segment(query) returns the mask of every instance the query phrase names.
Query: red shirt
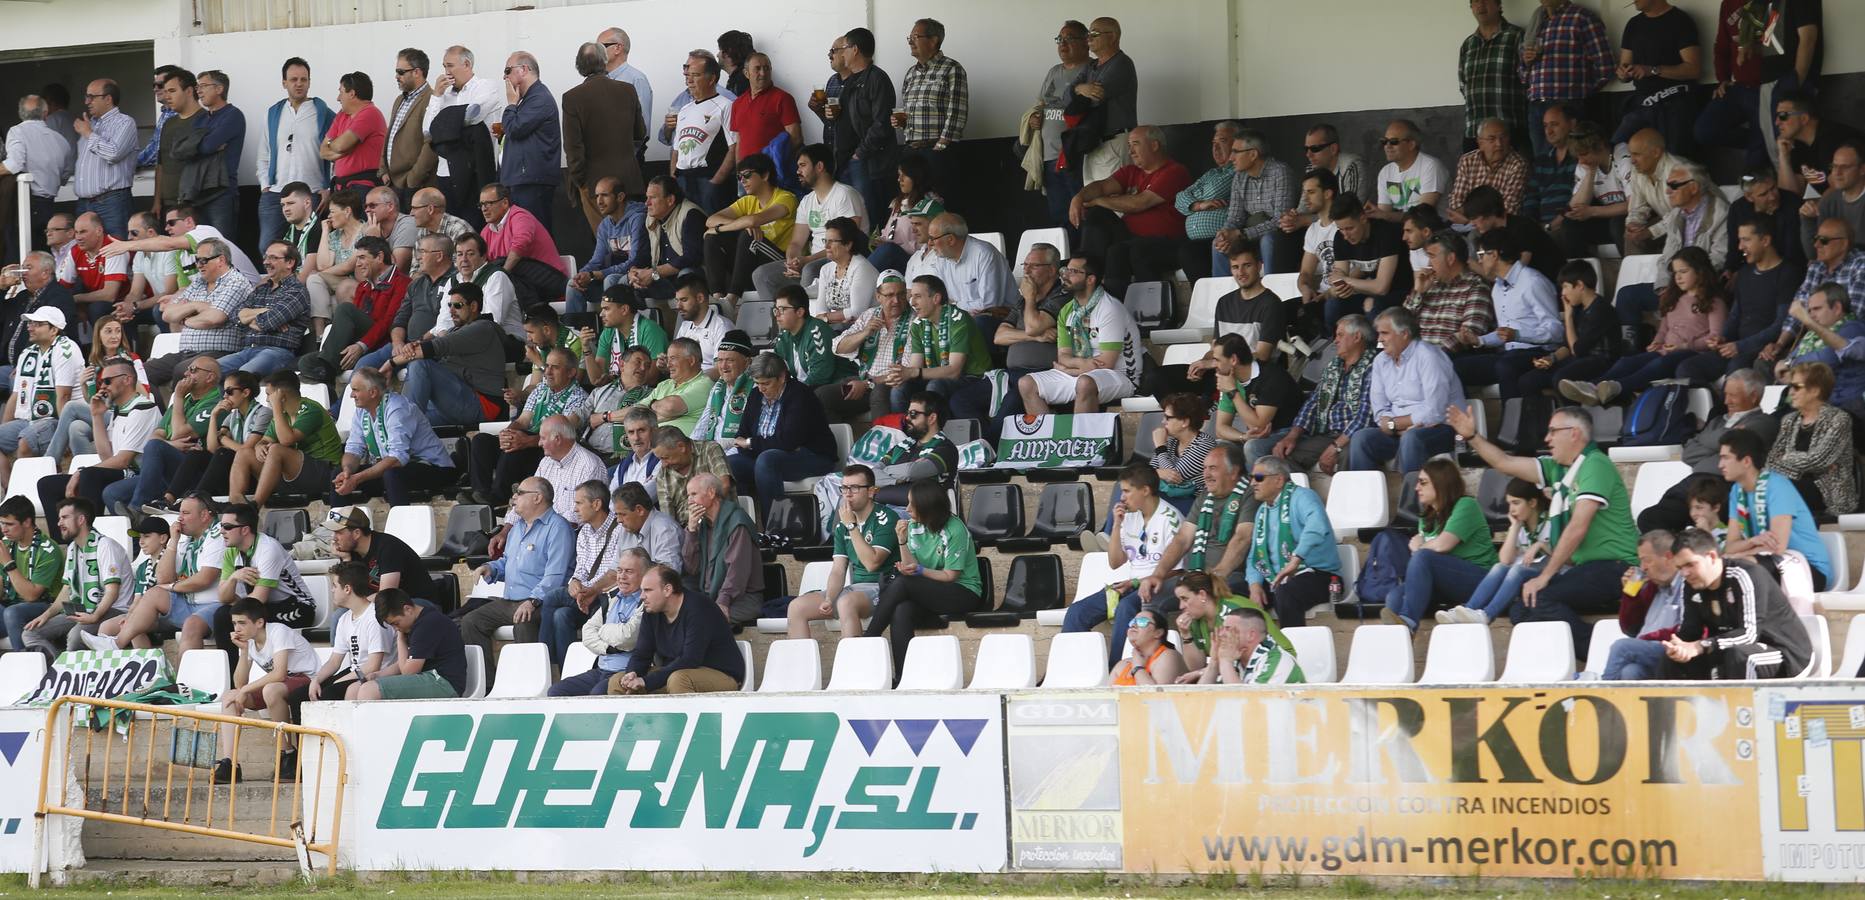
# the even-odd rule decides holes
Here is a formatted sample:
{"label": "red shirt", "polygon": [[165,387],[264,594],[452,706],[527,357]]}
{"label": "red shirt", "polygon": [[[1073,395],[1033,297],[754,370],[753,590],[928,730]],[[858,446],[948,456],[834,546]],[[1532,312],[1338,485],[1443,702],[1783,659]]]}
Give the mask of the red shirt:
{"label": "red shirt", "polygon": [[1184,238],[1184,218],[1175,207],[1175,200],[1179,192],[1190,186],[1193,180],[1185,167],[1176,161],[1169,161],[1150,174],[1132,163],[1117,170],[1111,177],[1121,185],[1127,194],[1150,192],[1163,199],[1163,202],[1145,211],[1127,214],[1123,221],[1128,231],[1134,236]]}
{"label": "red shirt", "polygon": [[327,138],[334,139],[347,132],[354,132],[360,141],[354,148],[333,163],[333,175],[338,178],[379,171],[387,132],[384,117],[380,110],[372,104],[367,104],[354,114],[340,112],[336,114],[326,135]]}
{"label": "red shirt", "polygon": [[359,282],[354,297],[354,305],[368,315],[372,324],[368,331],[358,339],[370,350],[378,349],[388,342],[394,321],[410,285],[410,278],[398,268],[390,265],[388,278],[384,280]]}
{"label": "red shirt", "polygon": [[513,203],[501,222],[489,223],[482,229],[481,236],[487,243],[487,260],[498,260],[515,253],[521,258],[539,261],[566,275],[565,266],[550,234],[529,211]]}
{"label": "red shirt", "polygon": [[748,92],[738,96],[733,103],[730,115],[731,127],[738,136],[736,145],[740,159],[762,151],[786,126],[800,122],[796,105],[792,96],[780,88],[773,86],[754,96]]}
{"label": "red shirt", "polygon": [[[124,255],[107,259],[87,254],[79,243],[74,241],[67,264],[58,272],[58,279],[61,283],[79,293],[88,293],[96,291],[113,282],[120,286],[127,286],[130,256]],[[114,237],[106,235],[102,247],[117,242]],[[118,295],[122,292],[119,286]]]}

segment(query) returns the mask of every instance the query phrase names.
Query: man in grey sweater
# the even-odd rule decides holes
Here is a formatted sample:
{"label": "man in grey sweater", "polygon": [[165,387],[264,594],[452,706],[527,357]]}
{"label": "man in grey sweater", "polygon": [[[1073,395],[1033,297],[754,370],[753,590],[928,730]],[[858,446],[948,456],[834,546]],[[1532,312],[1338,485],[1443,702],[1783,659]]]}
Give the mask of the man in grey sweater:
{"label": "man in grey sweater", "polygon": [[484,294],[477,285],[467,282],[451,285],[447,303],[454,325],[448,333],[433,338],[408,342],[391,357],[396,366],[405,368],[402,393],[436,425],[470,426],[485,421],[510,418],[502,397],[505,359],[502,329],[497,324],[480,316]]}
{"label": "man in grey sweater", "polygon": [[389,343],[363,357],[359,362],[359,367],[383,367],[394,353],[412,340],[421,340],[433,333],[443,333],[452,327],[452,318],[445,316],[447,299],[443,286],[455,278],[452,256],[453,243],[443,235],[436,233],[420,238],[417,243],[413,278],[393,321]]}

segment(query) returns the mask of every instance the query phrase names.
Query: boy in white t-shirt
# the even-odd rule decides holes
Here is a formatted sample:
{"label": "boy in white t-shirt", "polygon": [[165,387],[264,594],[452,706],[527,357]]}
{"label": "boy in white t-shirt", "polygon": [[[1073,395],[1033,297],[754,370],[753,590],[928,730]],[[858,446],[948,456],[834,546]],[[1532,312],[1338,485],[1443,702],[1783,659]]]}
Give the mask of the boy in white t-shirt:
{"label": "boy in white t-shirt", "polygon": [[335,700],[353,700],[360,685],[374,676],[395,646],[393,632],[376,618],[373,606],[368,566],[360,562],[342,562],[328,572],[330,599],[336,611],[333,621],[331,645],[334,651],[305,685],[292,691],[287,699],[293,723],[300,723],[300,706],[306,701]]}
{"label": "boy in white t-shirt", "polygon": [[[1110,667],[1117,664],[1127,648],[1126,630],[1131,619],[1138,614],[1145,600],[1140,591],[1142,579],[1154,574],[1183,520],[1178,510],[1159,496],[1159,471],[1144,461],[1123,467],[1119,479],[1121,494],[1113,509],[1113,523],[1106,537],[1087,531],[1080,536],[1083,551],[1106,550],[1108,567],[1127,576],[1107,586],[1107,590],[1079,599],[1066,610],[1063,632],[1087,631],[1112,617],[1113,623],[1109,646]],[[1174,597],[1168,584],[1158,602],[1167,603]]]}
{"label": "boy in white t-shirt", "polygon": [[[239,685],[224,692],[219,700],[224,715],[239,717],[247,711],[265,711],[274,722],[289,722],[288,694],[307,684],[318,669],[316,653],[301,633],[281,623],[268,622],[267,603],[249,596],[232,604],[233,637],[242,649],[231,683]],[[216,761],[212,776],[212,784],[238,783],[243,777],[239,766],[227,755]],[[277,769],[281,781],[297,780],[297,754],[295,744],[288,744],[279,757]],[[228,723],[219,728],[219,746],[230,753],[237,725]],[[261,674],[253,678],[255,666]]]}

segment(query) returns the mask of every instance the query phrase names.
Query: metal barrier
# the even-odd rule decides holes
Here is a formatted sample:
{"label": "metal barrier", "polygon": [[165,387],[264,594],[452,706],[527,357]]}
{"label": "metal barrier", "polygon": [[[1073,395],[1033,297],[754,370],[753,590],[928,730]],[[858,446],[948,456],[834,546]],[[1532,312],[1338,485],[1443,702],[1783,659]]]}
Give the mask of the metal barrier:
{"label": "metal barrier", "polygon": [[[325,854],[327,874],[334,875],[342,818],[342,793],[347,783],[347,758],[341,738],[327,730],[177,707],[68,696],[55,699],[47,710],[46,752],[43,757],[30,880],[36,889],[45,857],[46,816],[57,815],[234,840],[294,850],[305,878],[311,876],[310,852]],[[241,738],[251,731],[270,732],[270,810],[266,820],[243,827],[236,809],[240,785],[212,785],[212,768],[217,757],[240,761]],[[335,774],[328,837],[319,837],[323,802],[312,803],[308,828],[303,816],[303,780],[312,775],[311,797],[322,798],[326,773]],[[127,725],[118,728],[94,729],[87,725],[90,709],[130,711]],[[289,734],[297,737],[297,764],[291,782],[282,781],[278,768]],[[233,726],[231,748],[220,749],[217,732],[221,726]],[[280,829],[280,799],[289,783],[285,830]],[[264,783],[265,779],[242,780],[240,784]],[[70,793],[75,766],[77,792]],[[334,771],[325,763],[334,754]],[[211,748],[203,758],[201,747]]]}

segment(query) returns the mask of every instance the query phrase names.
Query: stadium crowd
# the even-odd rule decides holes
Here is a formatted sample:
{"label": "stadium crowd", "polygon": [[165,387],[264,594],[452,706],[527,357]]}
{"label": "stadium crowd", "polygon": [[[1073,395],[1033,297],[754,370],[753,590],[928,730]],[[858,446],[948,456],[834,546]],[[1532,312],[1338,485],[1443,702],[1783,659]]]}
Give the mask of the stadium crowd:
{"label": "stadium crowd", "polygon": [[[145,144],[108,78],[87,84],[78,114],[56,84],[20,100],[2,171],[30,174],[34,235],[12,235],[0,314],[0,373],[12,395],[0,413],[0,601],[14,650],[219,646],[238,662],[226,707],[290,716],[303,699],[449,697],[465,693],[468,646],[492,659],[505,626],[560,665],[578,643],[597,661],[550,688],[560,695],[737,690],[746,675],[732,632],[766,614],[890,639],[897,673],[917,623],[992,609],[973,532],[952,501],[974,437],[991,441],[1007,416],[1116,411],[1127,398],[1159,397],[1163,416],[1144,457],[1120,468],[1106,521],[1070,539],[1131,577],[1068,608],[1065,632],[1112,624],[1113,684],[1295,682],[1304,676],[1281,631],[1342,596],[1347,572],[1325,504],[1306,477],[1391,468],[1405,478],[1417,530],[1372,553],[1403,571],[1378,613],[1397,624],[1551,620],[1570,624],[1584,654],[1592,616],[1617,614],[1632,640],[1615,644],[1605,677],[1789,677],[1806,669],[1811,651],[1784,584],[1838,582],[1816,519],[1858,507],[1857,425],[1865,406],[1865,177],[1860,136],[1819,113],[1821,4],[1726,1],[1707,54],[1693,20],[1663,0],[1641,0],[1614,49],[1596,12],[1570,0],[1543,0],[1527,27],[1503,20],[1498,0],[1472,0],[1474,27],[1457,50],[1466,153],[1434,159],[1413,120],[1386,124],[1380,164],[1345,150],[1337,127],[1316,121],[1296,149],[1232,120],[1216,124],[1202,175],[1168,154],[1165,130],[1138,118],[1139,75],[1113,18],[1065,22],[1016,140],[1021,168],[1059,233],[1012,260],[949,207],[971,88],[936,19],[915,21],[899,81],[877,65],[876,35],[854,27],[828,47],[831,75],[797,102],[744,31],[688,55],[677,94],[629,63],[630,35],[612,27],[581,46],[557,94],[522,49],[485,75],[469,47],[400,51],[383,98],[364,71],[340,76],[333,102],[314,96],[308,60],[282,61],[282,98],[243,114],[222,71],[154,70],[160,117]],[[462,604],[402,539],[372,525],[368,497],[396,506],[454,497],[503,512],[475,574],[495,591]],[[1595,438],[1597,412],[1620,408],[1630,438],[1694,388],[1721,396],[1680,450],[1693,473],[1635,521],[1624,480]],[[815,535],[835,561],[826,586],[791,599],[766,577],[769,527],[801,483],[821,500]],[[1157,364],[1157,283],[1231,278],[1202,321],[1213,340],[1189,365]],[[321,665],[302,633],[316,614],[300,561],[329,558],[335,656]],[[327,506],[320,529],[292,547],[260,528],[266,510]],[[1606,295],[1598,258],[1656,254],[1653,278]],[[240,234],[241,150],[257,128],[258,235]],[[1488,517],[1461,465],[1506,475],[1507,519]],[[1495,398],[1517,411],[1514,435],[1483,434],[1470,405]],[[1739,195],[1724,193],[1702,161],[1717,145],[1742,158]],[[580,266],[557,250],[562,227],[586,229],[596,251]],[[129,186],[138,167],[155,169],[153,202],[138,210]],[[133,549],[96,530],[101,516],[131,518]],[[1619,116],[1600,93],[1615,78],[1633,87]],[[1757,409],[1770,383],[1789,391],[1780,415]],[[76,212],[55,211],[52,196],[69,180]],[[823,143],[804,141],[803,112],[822,122]],[[1783,8],[1786,20],[1763,34],[1754,16]]]}

